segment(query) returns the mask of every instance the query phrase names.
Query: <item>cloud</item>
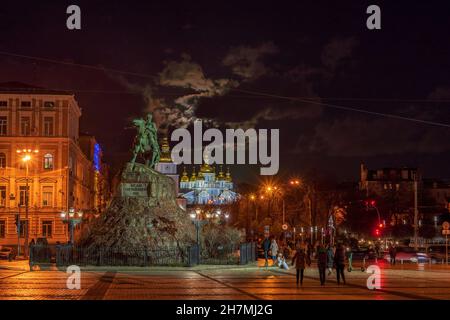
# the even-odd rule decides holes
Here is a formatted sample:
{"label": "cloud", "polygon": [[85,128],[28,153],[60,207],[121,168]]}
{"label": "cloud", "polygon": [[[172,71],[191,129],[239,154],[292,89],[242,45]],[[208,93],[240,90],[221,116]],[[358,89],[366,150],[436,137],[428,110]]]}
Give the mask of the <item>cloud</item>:
{"label": "cloud", "polygon": [[317,125],[311,135],[304,134],[299,139],[295,152],[298,153],[308,152],[331,156],[361,156],[392,155],[410,153],[438,153],[450,150],[450,146],[446,142],[450,139],[450,134],[446,128],[438,128],[434,129],[429,127],[412,123],[402,122],[398,120],[381,118],[377,119],[366,119],[359,117],[348,117],[330,122],[322,122]]}
{"label": "cloud", "polygon": [[245,80],[254,80],[266,74],[271,70],[263,63],[263,58],[268,55],[278,54],[279,50],[272,42],[267,42],[255,47],[247,46],[242,46],[232,47],[222,61],[223,65],[231,68],[232,72]]}
{"label": "cloud", "polygon": [[358,42],[352,36],[347,38],[334,38],[325,45],[322,51],[321,60],[324,66],[333,70],[345,59],[351,57],[352,53]]}

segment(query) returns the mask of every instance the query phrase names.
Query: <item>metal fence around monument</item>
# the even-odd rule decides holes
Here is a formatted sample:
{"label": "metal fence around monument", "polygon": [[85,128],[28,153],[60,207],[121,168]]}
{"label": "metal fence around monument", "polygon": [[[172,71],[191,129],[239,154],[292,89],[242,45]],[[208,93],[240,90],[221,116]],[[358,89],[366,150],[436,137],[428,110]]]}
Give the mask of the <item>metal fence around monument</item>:
{"label": "metal fence around monument", "polygon": [[244,243],[237,245],[228,245],[205,248],[200,248],[196,245],[183,248],[177,247],[170,247],[156,250],[143,248],[137,248],[130,250],[118,250],[114,248],[89,248],[70,245],[49,245],[45,246],[35,245],[30,246],[30,265],[54,263],[58,266],[67,266],[71,265],[86,266],[190,266],[201,264],[232,265],[247,264],[256,260],[256,243]]}
{"label": "metal fence around monument", "polygon": [[123,251],[112,248],[86,248],[67,245],[58,247],[56,251],[56,265],[61,266],[73,265],[84,266],[170,266],[185,266],[189,265],[189,252],[187,249],[174,247],[154,250],[152,249],[140,248]]}

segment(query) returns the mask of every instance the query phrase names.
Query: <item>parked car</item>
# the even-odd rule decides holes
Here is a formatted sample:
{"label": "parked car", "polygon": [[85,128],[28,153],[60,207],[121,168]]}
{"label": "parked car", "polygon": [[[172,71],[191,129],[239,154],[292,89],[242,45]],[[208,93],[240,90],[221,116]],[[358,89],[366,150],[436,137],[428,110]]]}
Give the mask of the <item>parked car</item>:
{"label": "parked car", "polygon": [[0,259],[4,259],[9,260],[15,259],[15,254],[13,249],[9,247],[2,247],[0,250]]}
{"label": "parked car", "polygon": [[[415,250],[414,248],[410,247],[397,247],[396,250],[396,256],[395,258],[396,262],[402,262],[423,263],[429,262],[430,257],[426,253],[421,250]],[[391,259],[389,252],[387,252],[384,256],[384,260],[390,261]]]}

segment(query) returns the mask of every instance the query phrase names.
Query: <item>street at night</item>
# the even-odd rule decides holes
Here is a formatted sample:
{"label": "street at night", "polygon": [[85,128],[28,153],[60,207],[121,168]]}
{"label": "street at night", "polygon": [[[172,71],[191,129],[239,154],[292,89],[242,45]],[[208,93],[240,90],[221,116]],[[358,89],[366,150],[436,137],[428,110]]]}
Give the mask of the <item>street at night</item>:
{"label": "street at night", "polygon": [[[450,302],[450,76],[450,1],[345,1],[163,0],[24,0],[2,2],[0,10],[0,312],[13,310],[26,318],[42,315],[37,309],[12,305],[44,305],[44,315],[90,315],[85,305],[101,311],[100,319],[108,319],[105,313],[123,311],[127,320],[142,307],[147,319],[190,318],[227,319],[302,318],[312,306],[312,318],[361,318],[391,319],[390,307],[402,312],[402,319],[421,309],[434,319],[437,305]],[[64,313],[56,312],[51,305],[63,306]],[[356,305],[369,305],[363,312],[356,311]]]}
{"label": "street at night", "polygon": [[286,271],[276,268],[266,268],[259,266],[201,268],[169,270],[160,268],[122,270],[82,271],[81,290],[68,290],[66,286],[67,273],[59,271],[21,271],[19,263],[16,270],[0,269],[0,299],[27,299],[114,300],[132,300],[136,299],[151,300],[207,300],[212,299],[251,300],[255,299],[274,300],[373,300],[450,299],[450,268],[444,266],[403,264],[392,267],[381,263],[382,275],[381,279],[382,288],[378,290],[369,290],[366,285],[368,274],[357,269],[346,273],[347,285],[337,285],[334,272],[327,280],[325,286],[320,286],[317,270],[314,266],[306,269],[303,287],[297,287],[295,283],[295,275],[293,270]]}

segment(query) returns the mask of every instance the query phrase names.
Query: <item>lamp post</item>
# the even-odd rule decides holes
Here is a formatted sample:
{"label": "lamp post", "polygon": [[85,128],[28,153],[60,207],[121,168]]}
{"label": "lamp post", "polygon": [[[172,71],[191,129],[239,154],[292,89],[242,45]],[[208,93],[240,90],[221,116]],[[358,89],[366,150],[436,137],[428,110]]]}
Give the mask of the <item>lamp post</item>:
{"label": "lamp post", "polygon": [[[29,236],[29,220],[28,222],[29,216],[29,185],[28,181],[29,171],[29,162],[32,158],[32,153],[38,153],[38,149],[17,149],[16,152],[20,155],[22,155],[22,160],[25,165],[26,173],[25,178],[26,176],[25,195],[25,232],[24,255],[27,259],[29,255],[29,242],[28,244]],[[20,220],[20,215],[19,218]],[[20,234],[20,229],[19,232]]]}
{"label": "lamp post", "polygon": [[202,219],[201,215],[202,211],[200,208],[195,208],[195,213],[191,213],[190,216],[194,225],[196,229],[196,233],[197,253],[197,260],[199,264],[200,262],[200,230],[202,226],[208,222],[208,221]]}
{"label": "lamp post", "polygon": [[70,235],[70,239],[69,241],[72,245],[74,242],[74,230],[76,226],[77,225],[82,222],[83,212],[81,211],[75,212],[75,208],[70,208],[68,213],[63,211],[62,213],[61,211],[61,218],[63,222],[64,223],[68,224],[69,233]]}

